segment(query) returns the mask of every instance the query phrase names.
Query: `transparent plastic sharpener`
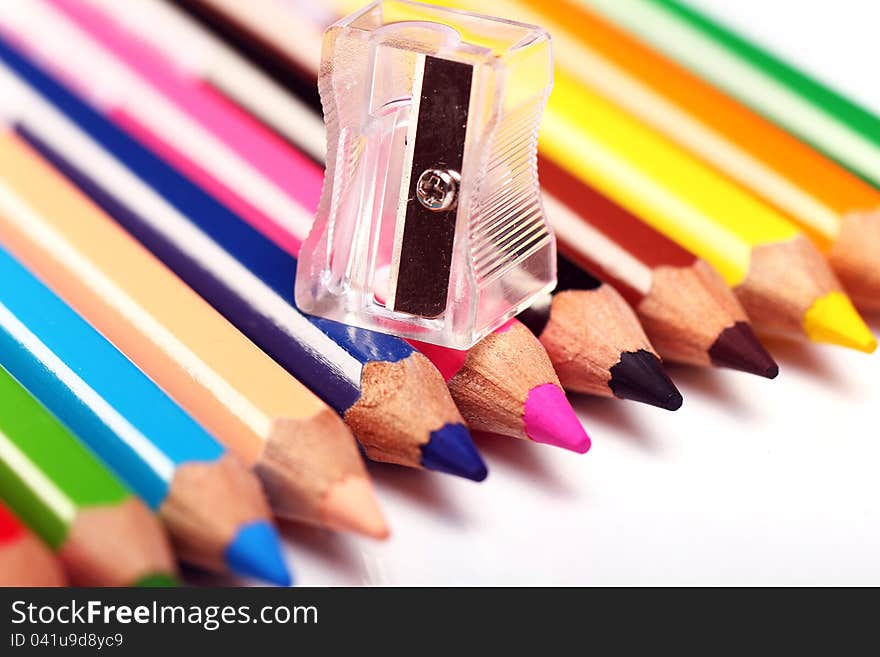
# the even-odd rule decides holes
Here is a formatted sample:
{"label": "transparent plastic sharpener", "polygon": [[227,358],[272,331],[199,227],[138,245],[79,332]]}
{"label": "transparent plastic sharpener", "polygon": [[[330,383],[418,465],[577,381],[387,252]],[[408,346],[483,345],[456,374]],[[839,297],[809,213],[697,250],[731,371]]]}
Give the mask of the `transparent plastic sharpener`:
{"label": "transparent plastic sharpener", "polygon": [[327,172],[315,224],[301,252],[296,284],[296,303],[306,312],[349,324],[459,349],[468,348],[555,286],[555,241],[544,215],[537,175],[536,149],[539,123],[552,83],[552,58],[548,33],[534,26],[403,1],[378,1],[333,25],[325,32],[319,84],[327,128]]}

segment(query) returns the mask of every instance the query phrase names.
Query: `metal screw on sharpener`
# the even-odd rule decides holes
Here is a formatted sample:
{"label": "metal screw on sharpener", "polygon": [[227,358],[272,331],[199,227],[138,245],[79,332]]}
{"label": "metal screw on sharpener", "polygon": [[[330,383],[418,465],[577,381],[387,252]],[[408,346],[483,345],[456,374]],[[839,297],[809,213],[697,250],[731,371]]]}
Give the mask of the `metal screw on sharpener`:
{"label": "metal screw on sharpener", "polygon": [[422,172],[416,184],[416,194],[419,201],[424,207],[435,212],[451,210],[456,204],[461,175],[456,171],[449,169],[429,169]]}

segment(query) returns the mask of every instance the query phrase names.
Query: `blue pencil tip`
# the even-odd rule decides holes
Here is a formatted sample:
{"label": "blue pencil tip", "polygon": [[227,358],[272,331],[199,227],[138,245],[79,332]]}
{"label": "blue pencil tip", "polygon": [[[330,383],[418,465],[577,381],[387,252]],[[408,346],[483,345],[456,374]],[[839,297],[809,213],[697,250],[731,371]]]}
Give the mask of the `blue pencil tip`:
{"label": "blue pencil tip", "polygon": [[242,527],[231,544],[227,547],[225,558],[227,566],[234,572],[266,581],[279,586],[290,586],[292,582],[291,576],[283,558],[281,542],[277,530],[267,521],[256,521]]}
{"label": "blue pencil tip", "polygon": [[422,447],[422,455],[421,462],[424,467],[429,469],[463,477],[475,481],[483,481],[489,472],[476,448],[466,427],[459,423],[445,425],[432,433],[428,443]]}

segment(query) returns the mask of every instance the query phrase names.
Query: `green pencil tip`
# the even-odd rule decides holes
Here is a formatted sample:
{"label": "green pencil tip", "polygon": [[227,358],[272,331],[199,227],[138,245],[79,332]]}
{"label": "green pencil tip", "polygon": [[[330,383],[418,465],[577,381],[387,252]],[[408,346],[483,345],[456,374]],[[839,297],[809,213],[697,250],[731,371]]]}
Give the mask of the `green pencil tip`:
{"label": "green pencil tip", "polygon": [[155,573],[145,576],[135,582],[133,586],[142,587],[176,587],[180,585],[178,579],[166,573]]}

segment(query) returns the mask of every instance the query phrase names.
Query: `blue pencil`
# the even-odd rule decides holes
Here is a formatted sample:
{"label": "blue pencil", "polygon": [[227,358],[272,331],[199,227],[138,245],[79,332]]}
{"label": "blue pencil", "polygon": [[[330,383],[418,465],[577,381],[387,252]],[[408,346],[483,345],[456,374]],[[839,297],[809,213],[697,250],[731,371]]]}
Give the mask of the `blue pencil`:
{"label": "blue pencil", "polygon": [[[118,183],[106,184],[89,169],[87,154],[70,151],[71,145],[54,142],[48,132],[20,117],[14,128],[29,142],[179,276],[277,362],[313,390],[347,420],[370,458],[413,466],[421,466],[477,480],[485,478],[486,469],[437,370],[426,359],[401,339],[302,315],[294,306],[292,293],[296,261],[267,240],[254,242],[254,233],[244,221],[107,120],[8,45],[0,41],[0,59],[100,147],[131,175],[150,187],[158,198],[148,207],[139,207]],[[240,260],[251,276],[247,280],[221,266],[206,250],[225,251]],[[194,224],[208,239],[199,246],[181,237],[183,224]],[[259,304],[266,297],[278,302]]]}
{"label": "blue pencil", "polygon": [[160,515],[173,539],[178,555],[189,563],[214,570],[230,571],[286,585],[290,580],[281,555],[280,540],[269,518],[268,507],[254,475],[212,438],[119,351],[4,250],[0,251],[0,364],[90,448],[122,481]]}

